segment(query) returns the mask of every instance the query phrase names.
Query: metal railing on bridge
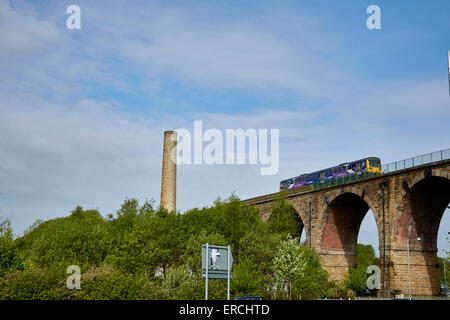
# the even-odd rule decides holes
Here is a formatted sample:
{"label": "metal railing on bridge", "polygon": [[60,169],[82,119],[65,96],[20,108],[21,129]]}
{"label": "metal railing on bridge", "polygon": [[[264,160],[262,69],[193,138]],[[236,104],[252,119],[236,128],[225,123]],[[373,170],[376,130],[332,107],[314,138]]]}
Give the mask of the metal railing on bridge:
{"label": "metal railing on bridge", "polygon": [[357,173],[344,176],[331,179],[325,180],[322,182],[317,182],[313,184],[313,190],[318,190],[324,188],[335,186],[355,181],[363,180],[382,175],[379,173],[375,173],[363,172],[361,173]]}
{"label": "metal railing on bridge", "polygon": [[345,176],[326,180],[314,183],[313,186],[313,190],[318,190],[324,188],[335,186],[355,181],[363,180],[375,177],[384,174],[393,172],[426,164],[440,161],[450,159],[450,148],[442,150],[417,156],[403,160],[390,163],[382,165],[382,173],[371,173],[365,172],[361,173],[357,173]]}
{"label": "metal railing on bridge", "polygon": [[388,173],[421,165],[444,160],[450,159],[450,149],[446,149],[438,151],[417,156],[403,160],[390,163],[382,165],[382,173]]}

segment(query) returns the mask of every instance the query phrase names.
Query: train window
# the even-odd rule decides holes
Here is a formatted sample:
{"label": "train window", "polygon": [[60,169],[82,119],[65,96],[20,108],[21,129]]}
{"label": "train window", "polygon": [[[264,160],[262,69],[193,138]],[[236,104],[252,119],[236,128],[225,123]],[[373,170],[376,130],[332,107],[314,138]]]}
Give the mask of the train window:
{"label": "train window", "polygon": [[380,167],[380,164],[378,160],[370,160],[370,166],[375,167]]}
{"label": "train window", "polygon": [[325,175],[328,176],[332,175],[332,173],[331,169],[329,169],[325,171]]}

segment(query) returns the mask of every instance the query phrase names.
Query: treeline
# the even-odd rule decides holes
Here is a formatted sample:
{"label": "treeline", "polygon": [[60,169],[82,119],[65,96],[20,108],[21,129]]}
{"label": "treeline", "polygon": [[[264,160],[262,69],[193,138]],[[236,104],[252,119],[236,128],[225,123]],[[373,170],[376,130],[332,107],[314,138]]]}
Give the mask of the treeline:
{"label": "treeline", "polygon": [[[204,299],[205,284],[201,270],[201,244],[206,243],[217,245],[230,245],[234,259],[231,286],[231,296],[260,295],[267,299],[310,299],[347,297],[350,289],[356,289],[364,277],[359,273],[359,282],[349,281],[346,288],[330,280],[328,274],[321,266],[317,252],[299,243],[301,221],[291,206],[283,199],[278,200],[268,222],[261,221],[258,209],[242,205],[234,195],[227,199],[215,201],[212,207],[189,210],[182,215],[155,208],[153,201],[147,201],[141,205],[134,199],[126,199],[117,212],[104,218],[97,210],[85,210],[80,207],[75,208],[69,216],[33,224],[22,237],[14,239],[9,222],[4,220],[0,227],[0,299]],[[209,280],[209,299],[226,299],[226,280]],[[81,289],[68,289],[66,283],[69,276],[67,269],[71,264],[81,268]]]}

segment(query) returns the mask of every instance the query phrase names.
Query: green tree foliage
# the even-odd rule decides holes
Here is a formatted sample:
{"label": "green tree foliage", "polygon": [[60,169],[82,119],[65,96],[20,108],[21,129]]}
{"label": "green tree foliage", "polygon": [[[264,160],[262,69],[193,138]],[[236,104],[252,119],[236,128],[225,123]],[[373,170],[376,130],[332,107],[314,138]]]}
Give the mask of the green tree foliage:
{"label": "green tree foliage", "polygon": [[[38,221],[28,228],[22,237],[14,240],[9,223],[0,224],[0,299],[204,299],[206,280],[202,278],[201,261],[201,245],[205,243],[216,245],[230,245],[234,256],[232,287],[233,295],[260,294],[269,299],[274,287],[289,283],[289,292],[276,290],[275,296],[309,299],[326,296],[331,284],[325,271],[320,268],[319,256],[312,250],[299,245],[298,238],[301,223],[295,210],[282,199],[277,202],[269,222],[263,222],[258,209],[244,205],[232,194],[228,199],[215,201],[211,207],[195,208],[182,214],[154,208],[154,201],[145,201],[142,205],[135,199],[126,199],[115,213],[103,218],[97,210],[85,210],[78,206],[66,217],[45,221]],[[209,299],[226,299],[227,280],[210,279],[208,285]],[[81,270],[81,289],[70,290],[66,286],[68,265],[78,265]]]}
{"label": "green tree foliage", "polygon": [[145,298],[143,295],[143,289],[144,285],[148,280],[142,277],[133,275],[114,268],[109,265],[101,265],[103,266],[91,268],[82,275],[81,289],[70,290],[63,287],[60,290],[60,294],[70,294],[72,299],[103,300],[115,300],[122,299],[133,300]]}
{"label": "green tree foliage", "polygon": [[263,226],[259,214],[259,210],[250,206],[243,206],[237,197],[236,198],[233,194],[229,199],[223,202],[216,202],[215,206],[218,213],[221,218],[219,228],[223,230],[223,234],[229,241],[234,254],[235,260],[239,263],[241,246],[241,240],[247,232],[258,230]]}
{"label": "green tree foliage", "polygon": [[252,260],[258,267],[266,278],[271,277],[272,269],[272,262],[277,252],[278,246],[284,237],[282,235],[270,232],[268,228],[260,228],[262,229],[249,231],[241,238],[240,243],[241,255]]}
{"label": "green tree foliage", "polygon": [[262,276],[261,272],[256,264],[249,258],[243,257],[239,263],[233,267],[233,276],[231,282],[231,290],[236,296],[255,295],[263,295],[263,286],[264,280]]}
{"label": "green tree foliage", "polygon": [[335,296],[335,292],[341,290],[335,282],[329,280],[329,274],[321,266],[320,261],[320,257],[314,249],[302,245],[301,248],[303,252],[304,267],[303,272],[298,275],[293,284],[293,295],[301,299],[313,300],[320,298],[327,298]]}
{"label": "green tree foliage", "polygon": [[347,277],[344,280],[344,286],[356,292],[367,288],[367,278],[371,275],[366,273],[367,267],[370,265],[379,265],[379,259],[375,255],[375,250],[371,245],[357,244],[357,264],[356,268],[349,268]]}
{"label": "green tree foliage", "polygon": [[326,271],[321,268],[319,255],[314,250],[299,243],[299,239],[288,236],[286,240],[282,241],[279,246],[277,253],[273,261],[273,270],[274,274],[273,283],[277,296],[281,292],[285,292],[289,299],[295,298],[310,299],[324,298],[332,295],[332,290],[336,285],[328,280],[328,275]]}
{"label": "green tree foliage", "polygon": [[22,268],[22,262],[15,244],[13,238],[13,231],[10,224],[10,221],[5,219],[0,219],[0,276],[4,276],[8,271]]}
{"label": "green tree foliage", "polygon": [[277,253],[273,261],[274,283],[278,290],[287,290],[290,299],[292,296],[292,282],[295,281],[299,274],[303,273],[305,269],[305,264],[304,253],[298,239],[288,236],[286,240],[279,245]]}
{"label": "green tree foliage", "polygon": [[58,299],[57,291],[61,283],[62,276],[60,272],[54,269],[44,269],[31,267],[24,270],[17,270],[9,272],[6,276],[0,278],[0,299],[27,300],[41,300]]}
{"label": "green tree foliage", "polygon": [[367,266],[372,265],[378,265],[379,263],[379,258],[376,257],[374,248],[371,245],[357,244],[357,265]]}
{"label": "green tree foliage", "polygon": [[[439,270],[440,274],[440,282],[444,284],[448,285],[449,281],[450,271],[449,272],[450,265],[449,260],[450,262],[450,253],[447,249],[443,249],[444,254],[445,252],[445,256],[444,258],[438,257]],[[450,245],[450,241],[448,237],[445,238]]]}
{"label": "green tree foliage", "polygon": [[106,249],[102,244],[105,238],[106,234],[104,226],[105,221],[97,210],[84,210],[78,206],[68,217],[51,220],[43,223],[33,230],[24,236],[20,242],[19,247],[26,252],[27,258],[27,262],[31,265],[40,268],[58,267],[65,268],[69,265],[73,264],[83,266],[99,265],[106,256]]}
{"label": "green tree foliage", "polygon": [[290,235],[293,237],[300,237],[303,228],[303,224],[298,213],[295,210],[286,200],[284,197],[280,197],[274,204],[271,211],[271,215],[269,221],[269,226],[270,230],[274,233]]}

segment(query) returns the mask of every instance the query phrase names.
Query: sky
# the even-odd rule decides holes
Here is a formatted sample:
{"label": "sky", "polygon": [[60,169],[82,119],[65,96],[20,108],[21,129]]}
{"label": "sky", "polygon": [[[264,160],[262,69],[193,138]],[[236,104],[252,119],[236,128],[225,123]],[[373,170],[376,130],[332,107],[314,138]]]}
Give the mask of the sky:
{"label": "sky", "polygon": [[[446,53],[450,48],[450,3],[446,0],[424,1],[325,1],[321,0],[295,1],[167,1],[46,1],[0,0],[0,208],[0,215],[10,219],[17,236],[35,221],[67,216],[77,206],[97,209],[105,216],[116,211],[125,198],[154,199],[159,204],[163,131],[181,128],[192,130],[194,120],[202,120],[204,128],[280,129],[280,167],[276,175],[260,175],[259,165],[179,165],[177,173],[177,208],[182,212],[194,207],[210,206],[217,197],[226,198],[233,193],[243,199],[278,191],[279,180],[368,156],[378,156],[386,163],[450,147],[450,109]],[[374,219],[367,214],[357,241],[379,246]],[[381,29],[369,30],[366,25],[368,5],[379,5],[381,12]],[[80,6],[81,29],[67,29],[67,7],[73,4]],[[450,227],[448,209],[441,222],[438,238],[438,250],[449,249],[445,237]]]}

